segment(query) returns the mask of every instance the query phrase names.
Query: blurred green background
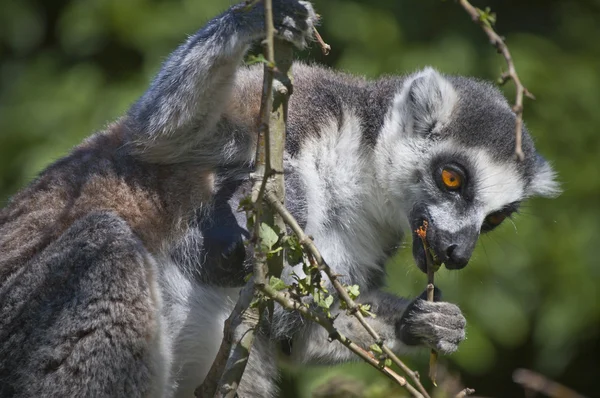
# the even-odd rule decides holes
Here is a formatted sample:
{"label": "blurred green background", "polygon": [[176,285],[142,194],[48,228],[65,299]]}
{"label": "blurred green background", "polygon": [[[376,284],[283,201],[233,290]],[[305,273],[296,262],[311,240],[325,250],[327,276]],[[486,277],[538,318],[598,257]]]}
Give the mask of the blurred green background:
{"label": "blurred green background", "polygon": [[[600,252],[600,23],[600,1],[518,0],[474,1],[480,7],[490,6],[498,15],[497,30],[506,37],[522,80],[538,100],[525,102],[525,120],[536,139],[539,150],[555,165],[565,192],[556,200],[538,199],[528,202],[513,224],[507,223],[498,231],[483,237],[470,266],[460,272],[441,272],[436,279],[447,300],[459,304],[468,319],[467,339],[457,353],[442,360],[449,370],[459,374],[465,384],[476,389],[479,395],[499,397],[523,396],[523,390],[510,380],[513,370],[520,367],[534,369],[589,396],[600,396],[594,385],[600,375]],[[0,204],[31,179],[46,165],[60,157],[90,133],[118,117],[141,94],[162,61],[179,43],[232,1],[186,0],[0,0]],[[408,0],[316,1],[316,9],[324,17],[320,32],[333,49],[329,57],[323,57],[317,45],[297,56],[370,77],[409,72],[429,64],[446,73],[467,74],[495,81],[505,65],[478,28],[454,1]],[[330,368],[300,368],[284,363],[283,397],[306,397],[327,378],[337,374],[367,385],[371,396],[389,396],[384,379],[365,365],[353,364]],[[407,249],[389,265],[389,291],[406,295],[422,292],[426,278],[415,269]],[[424,353],[406,360],[426,375],[428,355]],[[505,90],[512,102],[513,91],[509,83]]]}

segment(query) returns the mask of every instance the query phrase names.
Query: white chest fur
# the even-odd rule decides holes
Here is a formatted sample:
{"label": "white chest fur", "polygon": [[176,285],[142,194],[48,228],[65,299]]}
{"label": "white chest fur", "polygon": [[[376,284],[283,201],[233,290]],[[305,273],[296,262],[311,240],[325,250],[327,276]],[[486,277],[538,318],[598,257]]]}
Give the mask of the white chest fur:
{"label": "white chest fur", "polygon": [[239,288],[224,288],[201,285],[186,275],[172,262],[166,261],[162,266],[161,290],[163,295],[163,311],[166,321],[166,332],[171,343],[172,359],[170,378],[174,397],[189,397],[193,396],[194,389],[201,383],[207,374],[221,344],[224,321],[229,315],[238,298]]}

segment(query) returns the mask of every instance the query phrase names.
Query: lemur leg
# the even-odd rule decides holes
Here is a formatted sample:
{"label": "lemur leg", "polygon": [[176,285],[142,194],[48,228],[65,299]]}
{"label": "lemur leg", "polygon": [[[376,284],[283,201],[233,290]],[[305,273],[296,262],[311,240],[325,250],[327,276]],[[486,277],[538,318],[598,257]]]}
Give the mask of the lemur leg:
{"label": "lemur leg", "polygon": [[[229,129],[216,129],[232,93],[236,72],[249,45],[264,36],[264,11],[262,2],[256,2],[249,8],[243,4],[231,8],[225,13],[209,22],[206,26],[192,36],[169,57],[148,90],[130,110],[125,123],[130,130],[133,147],[145,160],[163,163],[187,161],[210,165],[226,164],[251,160],[255,150],[251,142],[255,135],[248,131],[236,134]],[[312,34],[312,28],[317,18],[310,3],[294,0],[275,1],[273,5],[274,21],[279,37],[289,41],[303,48]],[[247,108],[252,104],[244,104]]]}
{"label": "lemur leg", "polygon": [[1,291],[0,324],[0,397],[168,397],[169,351],[162,327],[160,294],[155,280],[156,268],[154,261],[124,221],[112,213],[96,211],[77,221],[59,238],[33,259],[6,283]]}
{"label": "lemur leg", "polygon": [[[444,302],[427,302],[421,297],[413,301],[380,291],[361,294],[357,302],[371,305],[371,311],[377,314],[375,318],[367,317],[367,322],[376,330],[387,346],[397,353],[405,352],[416,346],[427,346],[448,354],[457,350],[458,345],[465,337],[465,319],[456,305]],[[328,343],[328,335],[323,327],[310,322],[293,340],[292,353],[294,360],[306,363],[333,364],[357,359],[358,357],[336,340]],[[339,314],[333,323],[339,331],[351,340],[366,349],[375,342],[373,338],[353,316],[347,314],[338,307],[331,314]]]}

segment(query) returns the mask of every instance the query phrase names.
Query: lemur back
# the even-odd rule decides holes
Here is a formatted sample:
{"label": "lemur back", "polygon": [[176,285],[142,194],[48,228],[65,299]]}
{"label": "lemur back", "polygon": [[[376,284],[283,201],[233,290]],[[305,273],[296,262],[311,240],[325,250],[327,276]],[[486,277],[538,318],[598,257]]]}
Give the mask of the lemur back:
{"label": "lemur back", "polygon": [[[130,397],[141,396],[190,396],[206,375],[221,341],[223,324],[252,265],[244,240],[248,238],[244,217],[237,210],[238,203],[247,193],[255,149],[263,69],[239,66],[249,46],[263,36],[264,17],[261,1],[250,6],[235,6],[213,20],[186,41],[166,61],[148,90],[124,117],[93,136],[51,166],[0,210],[0,397],[59,396]],[[415,346],[433,347],[443,353],[453,352],[464,338],[465,319],[455,304],[402,298],[381,291],[385,275],[384,264],[416,221],[431,220],[435,246],[448,267],[462,267],[490,213],[506,212],[527,196],[552,194],[556,187],[550,167],[536,154],[528,134],[524,135],[525,162],[516,164],[505,152],[514,142],[511,124],[515,115],[496,89],[475,80],[443,76],[431,69],[405,76],[369,81],[316,66],[294,64],[295,90],[291,98],[285,160],[286,204],[315,241],[334,270],[361,288],[360,302],[370,304],[377,317],[369,320],[392,349],[401,352]],[[328,344],[326,331],[276,307],[272,323],[265,326],[254,348],[240,388],[241,396],[275,396],[277,341],[291,342],[291,359],[305,363],[337,363],[353,359],[352,354],[336,342]],[[296,0],[274,0],[274,17],[279,37],[303,49],[311,38],[317,17],[310,3]],[[441,189],[436,176],[449,162],[470,176],[464,200]],[[356,343],[367,347],[372,343],[368,334],[335,304],[336,327]],[[288,281],[292,270],[301,275],[297,265],[289,264],[282,276]],[[481,131],[463,131],[481,126],[492,138],[487,146]],[[472,239],[464,244],[456,231]],[[418,265],[422,255],[413,247]],[[505,171],[500,183],[495,173]]]}

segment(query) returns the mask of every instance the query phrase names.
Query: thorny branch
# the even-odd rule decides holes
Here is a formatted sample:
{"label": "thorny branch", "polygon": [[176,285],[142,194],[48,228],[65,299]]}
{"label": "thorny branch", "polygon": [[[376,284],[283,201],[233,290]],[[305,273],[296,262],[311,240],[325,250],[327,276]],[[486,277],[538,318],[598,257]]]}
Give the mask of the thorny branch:
{"label": "thorny branch", "polygon": [[[292,63],[292,50],[289,44],[276,42],[273,21],[272,0],[264,0],[266,36],[264,43],[266,59],[261,102],[259,132],[255,171],[252,176],[254,182],[252,192],[253,213],[254,225],[252,239],[254,246],[254,260],[253,277],[245,286],[232,313],[225,323],[223,340],[216,358],[203,384],[195,390],[196,397],[231,397],[235,395],[249,358],[250,352],[265,306],[261,305],[254,309],[250,304],[257,288],[266,285],[268,272],[279,275],[283,265],[283,256],[278,256],[267,263],[267,256],[261,241],[260,226],[264,221],[273,227],[278,226],[281,231],[286,227],[278,216],[271,214],[270,209],[263,209],[263,196],[267,189],[283,201],[284,197],[284,182],[281,172],[279,178],[272,178],[276,169],[283,170],[283,147],[285,140],[285,118],[287,111],[287,99],[290,93],[283,82]],[[279,86],[274,94],[274,82]],[[275,59],[275,45],[279,47]],[[274,108],[274,95],[278,101]],[[270,126],[273,126],[273,138],[271,135]]]}
{"label": "thorny branch", "polygon": [[515,140],[515,155],[519,161],[524,160],[524,154],[522,150],[523,107],[523,97],[526,96],[534,100],[535,96],[524,87],[518,75],[510,52],[502,37],[495,32],[492,25],[495,21],[495,17],[487,11],[483,11],[471,5],[468,0],[458,0],[459,3],[477,24],[479,24],[488,37],[491,43],[505,59],[508,67],[508,71],[502,74],[499,81],[503,84],[510,80],[514,81],[516,89],[516,98],[513,110],[516,115]]}

